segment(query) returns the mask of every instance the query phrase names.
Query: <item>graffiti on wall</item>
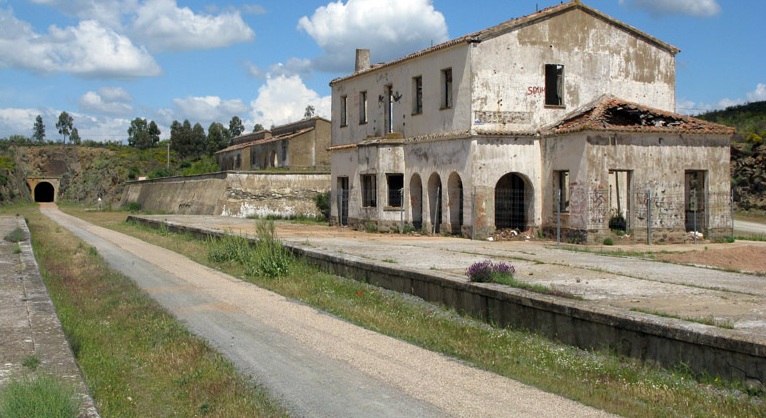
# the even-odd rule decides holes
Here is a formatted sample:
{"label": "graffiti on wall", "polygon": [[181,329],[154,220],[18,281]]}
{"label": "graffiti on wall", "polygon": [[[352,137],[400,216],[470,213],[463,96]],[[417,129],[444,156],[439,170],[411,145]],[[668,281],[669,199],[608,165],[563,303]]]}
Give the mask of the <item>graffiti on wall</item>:
{"label": "graffiti on wall", "polygon": [[527,95],[536,95],[545,94],[545,87],[543,86],[529,86],[527,90]]}
{"label": "graffiti on wall", "polygon": [[607,202],[604,193],[604,189],[600,187],[590,190],[589,197],[589,222],[588,226],[592,229],[596,229],[602,227],[605,222],[605,215],[607,206]]}
{"label": "graffiti on wall", "polygon": [[494,111],[476,111],[474,119],[476,124],[531,124],[532,116],[531,112]]}

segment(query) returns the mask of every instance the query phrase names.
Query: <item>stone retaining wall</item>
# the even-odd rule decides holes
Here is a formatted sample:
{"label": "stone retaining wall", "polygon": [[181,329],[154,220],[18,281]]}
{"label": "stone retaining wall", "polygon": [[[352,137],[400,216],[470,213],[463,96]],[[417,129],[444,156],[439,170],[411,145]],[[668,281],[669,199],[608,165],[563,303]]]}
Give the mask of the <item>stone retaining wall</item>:
{"label": "stone retaining wall", "polygon": [[307,216],[316,217],[321,215],[318,210],[314,201],[315,195],[330,191],[330,173],[259,173],[228,171],[218,173],[184,177],[175,177],[131,182],[127,183],[119,207],[125,207],[131,203],[139,203],[143,210],[152,212],[203,215],[217,215],[241,217],[254,216],[264,217],[271,215],[281,217]]}

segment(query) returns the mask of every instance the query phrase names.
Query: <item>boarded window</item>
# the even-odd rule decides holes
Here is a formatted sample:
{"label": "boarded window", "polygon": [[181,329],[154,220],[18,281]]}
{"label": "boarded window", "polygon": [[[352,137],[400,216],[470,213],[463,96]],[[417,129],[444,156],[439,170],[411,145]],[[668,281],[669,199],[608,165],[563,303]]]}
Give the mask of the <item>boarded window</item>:
{"label": "boarded window", "polygon": [[359,93],[359,124],[366,124],[368,119],[368,113],[367,92],[365,91]]}
{"label": "boarded window", "polygon": [[441,96],[441,108],[446,109],[451,108],[453,104],[453,88],[452,69],[448,68],[441,71],[441,83],[442,87]]}
{"label": "boarded window", "polygon": [[418,114],[422,113],[423,109],[423,97],[422,76],[418,76],[413,78],[413,98],[414,96],[413,105],[413,114]]}
{"label": "boarded window", "polygon": [[564,106],[564,99],[563,95],[564,83],[564,66],[556,64],[545,64],[545,105],[550,106]]}
{"label": "boarded window", "polygon": [[377,207],[376,197],[377,193],[376,188],[376,176],[373,174],[368,174],[360,176],[361,183],[362,203],[362,207]]}

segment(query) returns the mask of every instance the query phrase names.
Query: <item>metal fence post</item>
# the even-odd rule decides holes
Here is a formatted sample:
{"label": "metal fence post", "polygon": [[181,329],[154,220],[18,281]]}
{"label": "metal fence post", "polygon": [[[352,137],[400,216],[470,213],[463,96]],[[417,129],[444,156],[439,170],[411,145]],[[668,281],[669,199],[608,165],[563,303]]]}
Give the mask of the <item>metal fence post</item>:
{"label": "metal fence post", "polygon": [[404,232],[404,188],[403,188],[399,190],[400,196],[400,233],[403,234]]}
{"label": "metal fence post", "polygon": [[563,191],[559,189],[559,194],[558,192],[556,202],[557,212],[557,245],[560,245],[560,237],[561,215],[561,200]]}
{"label": "metal fence post", "polygon": [[651,190],[647,189],[646,193],[647,205],[647,244],[650,245],[652,244],[652,231],[651,204],[652,206],[651,197]]}

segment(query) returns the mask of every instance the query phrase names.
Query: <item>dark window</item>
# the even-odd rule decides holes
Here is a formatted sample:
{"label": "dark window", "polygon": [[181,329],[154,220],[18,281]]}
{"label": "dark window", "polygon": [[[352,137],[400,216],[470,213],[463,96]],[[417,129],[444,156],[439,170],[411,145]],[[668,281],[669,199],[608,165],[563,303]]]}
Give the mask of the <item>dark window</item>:
{"label": "dark window", "polygon": [[347,126],[347,97],[348,96],[344,95],[340,97],[340,126],[342,127]]}
{"label": "dark window", "polygon": [[402,207],[402,202],[404,179],[403,174],[387,174],[388,199],[387,206],[392,207]]}
{"label": "dark window", "polygon": [[558,210],[561,212],[569,212],[569,206],[570,196],[569,187],[569,171],[554,171],[554,190],[555,194],[554,199],[554,204],[558,203]]}
{"label": "dark window", "polygon": [[418,114],[422,113],[423,109],[423,97],[422,80],[422,76],[418,76],[413,78],[413,98],[414,96],[413,105],[413,114]]}
{"label": "dark window", "polygon": [[550,106],[564,106],[564,99],[563,95],[564,91],[564,66],[556,64],[545,64],[545,105]]}
{"label": "dark window", "polygon": [[441,70],[441,83],[442,87],[441,96],[441,108],[444,109],[451,108],[453,103],[453,95],[452,88],[453,90],[452,68]]}
{"label": "dark window", "polygon": [[366,124],[368,119],[368,113],[367,92],[365,91],[359,93],[359,124]]}
{"label": "dark window", "polygon": [[362,204],[363,207],[377,207],[376,200],[377,195],[376,186],[376,175],[372,174],[366,175],[361,175],[361,182]]}

